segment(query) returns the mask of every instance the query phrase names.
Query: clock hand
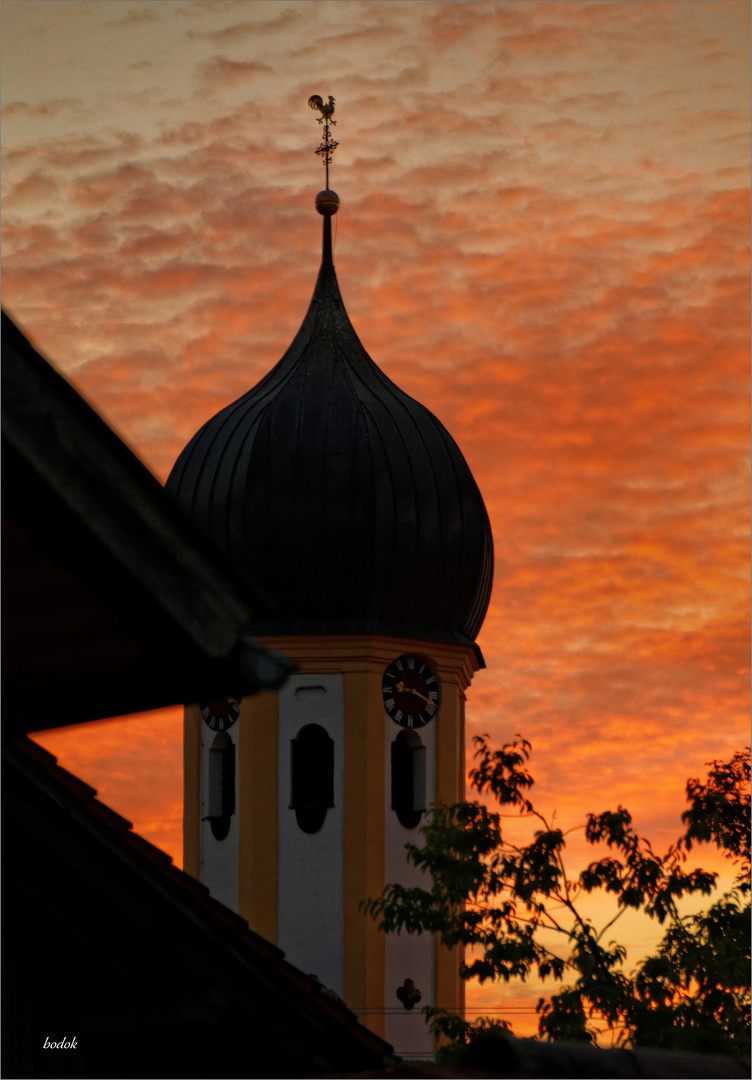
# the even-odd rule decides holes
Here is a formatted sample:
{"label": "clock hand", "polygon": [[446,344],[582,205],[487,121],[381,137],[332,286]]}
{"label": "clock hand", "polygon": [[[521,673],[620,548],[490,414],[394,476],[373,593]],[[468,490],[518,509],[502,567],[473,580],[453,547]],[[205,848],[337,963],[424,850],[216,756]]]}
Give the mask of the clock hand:
{"label": "clock hand", "polygon": [[400,681],[395,683],[395,688],[398,693],[409,693],[420,698],[429,704],[434,704],[434,702],[428,697],[422,694],[418,691],[412,688],[405,686],[404,682]]}

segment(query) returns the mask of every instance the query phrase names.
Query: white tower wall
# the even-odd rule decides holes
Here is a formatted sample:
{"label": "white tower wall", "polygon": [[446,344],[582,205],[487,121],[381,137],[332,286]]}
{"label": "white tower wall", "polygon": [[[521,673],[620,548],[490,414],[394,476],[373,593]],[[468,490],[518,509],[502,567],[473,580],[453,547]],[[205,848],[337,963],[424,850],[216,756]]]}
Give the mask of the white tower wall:
{"label": "white tower wall", "polygon": [[[431,934],[411,935],[404,933],[386,935],[385,978],[385,1037],[394,1047],[397,1054],[406,1058],[432,1059],[433,1055],[433,1040],[422,1012],[423,1007],[434,1003],[434,942]],[[391,745],[402,729],[385,714],[385,797],[384,801],[385,823],[385,881],[411,887],[430,888],[430,879],[406,859],[405,844],[421,842],[420,826],[425,818],[414,829],[408,829],[399,822],[397,814],[391,807]],[[436,721],[431,721],[417,732],[426,749],[425,758],[426,807],[435,800]],[[423,997],[412,1010],[406,1010],[396,995],[397,988],[403,985],[406,978],[411,979]]]}
{"label": "white tower wall", "polygon": [[[343,995],[343,790],[344,734],[343,677],[337,674],[292,676],[279,692],[278,795],[278,944],[290,962],[308,974],[314,974],[325,986]],[[334,743],[334,807],[328,810],[322,827],[318,832],[309,834],[299,827],[291,803],[291,741],[307,723],[321,725]]]}

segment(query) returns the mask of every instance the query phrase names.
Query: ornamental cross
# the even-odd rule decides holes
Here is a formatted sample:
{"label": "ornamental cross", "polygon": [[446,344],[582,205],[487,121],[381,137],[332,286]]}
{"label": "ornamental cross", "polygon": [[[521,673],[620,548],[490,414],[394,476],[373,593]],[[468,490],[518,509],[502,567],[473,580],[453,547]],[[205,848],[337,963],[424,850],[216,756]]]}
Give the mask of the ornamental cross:
{"label": "ornamental cross", "polygon": [[319,111],[322,115],[317,117],[318,123],[324,125],[324,139],[315,152],[318,155],[322,156],[326,171],[326,189],[329,190],[329,165],[332,159],[332,155],[339,143],[330,137],[330,126],[336,125],[336,121],[331,118],[335,108],[335,99],[330,95],[326,105],[320,95],[312,95],[308,102],[310,108]]}

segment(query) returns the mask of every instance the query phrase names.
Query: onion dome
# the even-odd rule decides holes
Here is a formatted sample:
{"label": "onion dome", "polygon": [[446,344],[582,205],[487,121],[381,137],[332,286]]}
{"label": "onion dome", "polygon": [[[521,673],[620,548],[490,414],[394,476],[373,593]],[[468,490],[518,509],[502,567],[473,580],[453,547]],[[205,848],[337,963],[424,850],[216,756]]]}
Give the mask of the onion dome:
{"label": "onion dome", "polygon": [[310,307],[298,332],[283,358],[257,385],[206,423],[181,453],[167,482],[168,489],[252,582],[271,610],[272,618],[251,628],[256,633],[373,633],[471,643],[480,629],[490,598],[493,564],[492,534],[482,496],[456,443],[432,413],[397,387],[369,357],[353,329],[341,299],[332,259],[331,216],[338,208],[337,198],[316,198],[324,229],[323,259]]}

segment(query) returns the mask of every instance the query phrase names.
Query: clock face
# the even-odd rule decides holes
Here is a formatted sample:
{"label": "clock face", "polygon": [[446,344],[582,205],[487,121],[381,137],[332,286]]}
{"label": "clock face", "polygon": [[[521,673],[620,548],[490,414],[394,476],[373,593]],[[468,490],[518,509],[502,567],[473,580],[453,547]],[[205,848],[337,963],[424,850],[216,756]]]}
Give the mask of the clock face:
{"label": "clock face", "polygon": [[201,714],[207,725],[214,731],[223,731],[232,726],[238,720],[240,708],[240,702],[233,698],[221,698],[200,705]]}
{"label": "clock face", "polygon": [[440,689],[437,677],[426,662],[414,656],[404,654],[389,664],[383,675],[382,688],[385,709],[389,716],[403,728],[419,728],[428,723],[437,713],[440,702]]}

